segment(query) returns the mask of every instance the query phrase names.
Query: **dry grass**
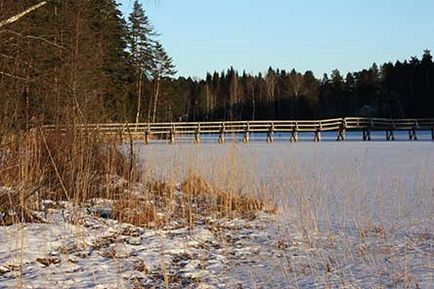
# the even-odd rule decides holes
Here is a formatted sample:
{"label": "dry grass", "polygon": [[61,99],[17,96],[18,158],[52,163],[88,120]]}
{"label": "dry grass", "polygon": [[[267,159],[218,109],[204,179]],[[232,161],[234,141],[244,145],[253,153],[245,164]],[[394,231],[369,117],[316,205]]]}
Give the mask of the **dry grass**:
{"label": "dry grass", "polygon": [[199,176],[195,175],[191,175],[186,177],[181,184],[182,198],[182,202],[187,209],[184,212],[184,216],[190,220],[190,224],[195,219],[201,219],[205,216],[213,216],[230,218],[235,217],[250,218],[257,212],[268,208],[272,211],[274,207],[259,197],[243,193],[224,190],[211,186],[206,180]]}
{"label": "dry grass", "polygon": [[[31,212],[41,200],[67,201],[80,205],[97,198],[114,200],[112,218],[139,226],[160,226],[174,221],[191,227],[209,217],[220,218],[231,218],[235,217],[250,218],[257,212],[266,209],[273,212],[274,206],[264,199],[250,194],[225,187],[224,189],[211,184],[198,174],[189,174],[177,188],[176,182],[149,181],[150,177],[145,175],[138,169],[133,150],[129,153],[121,153],[119,149],[120,143],[101,139],[98,134],[72,130],[60,133],[53,132],[49,133],[38,130],[34,130],[18,137],[2,150],[8,153],[2,155],[0,183],[0,187],[11,188],[0,192],[1,212],[19,217],[9,218],[4,224],[9,225],[18,221],[32,221]],[[140,186],[145,181],[145,186]]]}
{"label": "dry grass", "polygon": [[253,218],[258,211],[266,211],[270,213],[275,213],[275,208],[272,203],[261,198],[250,195],[220,190],[210,184],[204,178],[194,175],[185,178],[178,188],[173,184],[163,182],[149,181],[145,191],[126,194],[121,198],[115,201],[113,206],[114,210],[112,217],[120,221],[144,227],[152,227],[165,225],[175,222],[179,225],[193,227],[198,224],[201,224],[209,218],[217,219],[224,218]]}
{"label": "dry grass", "polygon": [[208,207],[212,207],[212,211],[218,212],[221,215],[226,217],[234,215],[244,217],[248,217],[258,211],[264,210],[267,206],[267,210],[273,210],[275,207],[260,197],[255,197],[252,195],[246,193],[227,191],[220,189],[216,189],[209,185],[202,177],[192,175],[186,178],[182,184],[181,189],[184,193],[187,200],[196,203],[199,208],[203,206]]}
{"label": "dry grass", "polygon": [[[17,135],[1,149],[0,176],[0,185],[3,189],[0,193],[0,212],[9,214],[11,210],[18,215],[28,216],[32,205],[42,199],[57,200],[67,200],[79,204],[96,197],[114,196],[117,192],[110,186],[105,186],[112,175],[121,176],[128,180],[136,180],[136,167],[131,161],[132,157],[121,154],[117,148],[118,144],[102,142],[97,135],[80,131],[69,131],[65,133],[46,133],[36,129],[21,135]],[[28,220],[28,217],[18,218],[23,221]]]}
{"label": "dry grass", "polygon": [[144,200],[143,198],[134,197],[122,198],[114,202],[113,209],[112,217],[120,221],[120,222],[132,224],[142,227],[147,227],[151,225],[161,224],[161,220],[158,218],[156,207],[152,204]]}

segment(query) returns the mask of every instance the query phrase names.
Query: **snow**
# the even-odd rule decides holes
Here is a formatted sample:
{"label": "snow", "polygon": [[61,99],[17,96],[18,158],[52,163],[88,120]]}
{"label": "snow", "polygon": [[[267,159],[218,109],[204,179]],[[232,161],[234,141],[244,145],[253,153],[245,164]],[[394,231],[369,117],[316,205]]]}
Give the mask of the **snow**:
{"label": "snow", "polygon": [[[144,145],[136,143],[140,164],[157,178],[167,178],[179,182],[193,168],[214,182],[233,182],[241,188],[269,194],[277,201],[279,209],[276,215],[258,213],[253,220],[237,219],[210,219],[193,229],[181,228],[176,224],[170,224],[160,229],[148,229],[120,223],[108,217],[113,201],[100,199],[91,201],[86,208],[76,208],[67,202],[54,207],[48,202],[44,202],[47,214],[37,213],[47,220],[47,224],[26,224],[0,228],[0,288],[176,288],[434,288],[434,144],[430,142],[350,142],[342,143],[328,142],[317,144],[306,142],[294,144],[279,142],[271,145],[255,142],[249,145],[215,144]],[[119,179],[115,182],[122,185],[123,181]]]}
{"label": "snow", "polygon": [[[70,214],[66,206],[64,209],[50,209],[45,224],[26,224],[0,228],[0,241],[2,245],[0,249],[0,288],[14,288],[20,284],[26,288],[134,288],[136,282],[158,288],[163,288],[165,283],[164,273],[172,280],[170,288],[189,286],[196,288],[211,288],[224,286],[226,277],[223,273],[230,265],[232,256],[243,258],[253,253],[246,248],[223,247],[217,234],[213,233],[210,227],[204,225],[190,230],[185,228],[177,229],[145,229],[92,215],[89,210],[83,210],[77,215],[73,225],[66,216]],[[249,225],[266,223],[268,216],[262,216]],[[240,226],[247,226],[247,221],[239,220]],[[219,220],[222,226],[230,221]],[[238,230],[231,232],[234,236],[238,234]],[[228,249],[230,256],[226,256]]]}

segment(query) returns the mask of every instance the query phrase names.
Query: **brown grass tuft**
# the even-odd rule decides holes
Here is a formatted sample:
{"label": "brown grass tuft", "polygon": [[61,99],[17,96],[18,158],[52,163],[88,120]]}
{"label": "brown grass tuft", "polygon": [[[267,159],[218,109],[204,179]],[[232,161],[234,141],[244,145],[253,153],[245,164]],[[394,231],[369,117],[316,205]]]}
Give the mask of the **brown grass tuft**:
{"label": "brown grass tuft", "polygon": [[[203,178],[196,175],[192,175],[185,178],[177,192],[176,185],[158,181],[148,183],[144,192],[132,194],[126,194],[125,197],[115,201],[112,217],[117,220],[139,226],[149,227],[162,226],[169,224],[174,220],[177,225],[193,227],[197,224],[202,223],[209,218],[253,218],[257,212],[264,211],[268,208],[274,208],[271,204],[256,196],[220,190],[213,186]],[[276,212],[270,209],[269,213]]]}
{"label": "brown grass tuft", "polygon": [[142,198],[130,196],[126,198],[115,201],[113,205],[113,218],[121,222],[126,223],[133,224],[137,226],[143,227],[147,227],[151,225],[157,225],[161,223],[161,221],[157,215],[157,210],[155,206]]}
{"label": "brown grass tuft", "polygon": [[203,178],[199,176],[195,175],[189,175],[191,176],[187,176],[181,184],[181,190],[186,196],[194,198],[198,198],[202,196],[207,195],[214,193],[214,190],[212,186]]}
{"label": "brown grass tuft", "polygon": [[220,218],[247,217],[251,217],[257,212],[262,210],[268,205],[266,201],[257,196],[251,195],[246,193],[236,192],[220,189],[211,185],[202,177],[195,175],[190,175],[181,183],[181,190],[183,194],[183,198],[182,201],[185,207],[189,208],[188,215],[192,214],[202,216],[214,216]]}
{"label": "brown grass tuft", "polygon": [[157,206],[164,207],[165,207],[169,205],[171,200],[175,198],[176,187],[175,185],[160,181],[149,181],[147,184],[147,191],[149,194],[151,199],[153,199]]}

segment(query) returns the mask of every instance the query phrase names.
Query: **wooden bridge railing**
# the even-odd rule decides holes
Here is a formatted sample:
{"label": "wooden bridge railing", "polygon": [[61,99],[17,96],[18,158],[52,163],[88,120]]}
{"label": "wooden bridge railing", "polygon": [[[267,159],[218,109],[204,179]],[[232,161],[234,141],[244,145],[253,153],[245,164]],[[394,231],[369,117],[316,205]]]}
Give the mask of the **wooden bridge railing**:
{"label": "wooden bridge railing", "polygon": [[[121,136],[128,135],[143,138],[147,144],[153,138],[168,138],[171,143],[175,142],[176,135],[192,135],[196,143],[200,143],[200,136],[203,134],[213,134],[218,135],[218,142],[224,143],[225,135],[230,134],[244,134],[244,142],[249,142],[251,133],[267,133],[267,142],[274,142],[274,133],[279,132],[285,133],[286,132],[290,133],[290,142],[298,142],[298,133],[310,132],[314,133],[314,141],[321,141],[321,132],[336,131],[337,135],[337,141],[345,141],[347,131],[361,131],[363,134],[363,140],[367,141],[371,140],[371,131],[386,131],[386,140],[395,140],[394,131],[409,131],[409,140],[417,140],[417,131],[426,130],[431,131],[432,139],[434,141],[434,119],[392,119],[357,117],[347,117],[321,120],[255,121],[229,121],[195,122],[153,123],[124,123],[92,124],[80,125],[76,128],[84,130],[95,131],[105,135]],[[43,127],[47,131],[56,131],[54,130],[66,131],[69,127],[59,127],[47,125]]]}

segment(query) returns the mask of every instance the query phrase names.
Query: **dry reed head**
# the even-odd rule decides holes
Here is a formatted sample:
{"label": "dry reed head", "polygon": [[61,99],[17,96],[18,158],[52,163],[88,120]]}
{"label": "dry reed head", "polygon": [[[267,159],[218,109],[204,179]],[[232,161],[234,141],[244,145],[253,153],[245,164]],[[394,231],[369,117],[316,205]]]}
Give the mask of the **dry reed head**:
{"label": "dry reed head", "polygon": [[194,198],[198,198],[202,196],[212,194],[214,191],[214,189],[204,178],[194,174],[189,174],[191,175],[187,176],[181,184],[181,190],[185,196],[185,197]]}

